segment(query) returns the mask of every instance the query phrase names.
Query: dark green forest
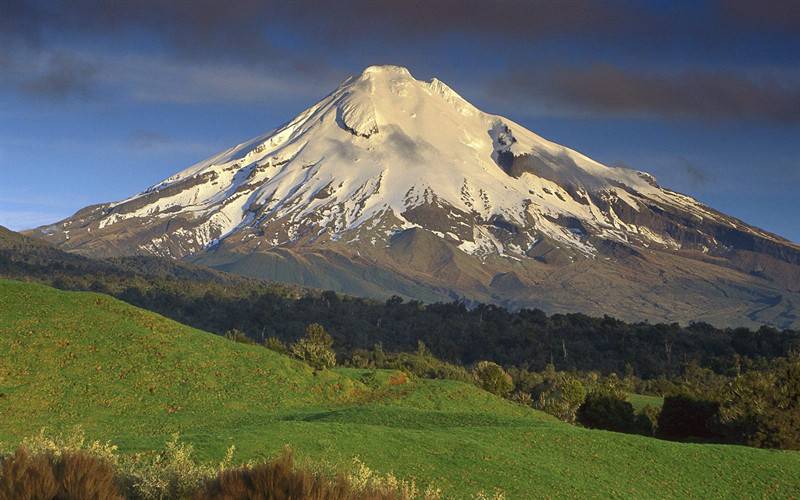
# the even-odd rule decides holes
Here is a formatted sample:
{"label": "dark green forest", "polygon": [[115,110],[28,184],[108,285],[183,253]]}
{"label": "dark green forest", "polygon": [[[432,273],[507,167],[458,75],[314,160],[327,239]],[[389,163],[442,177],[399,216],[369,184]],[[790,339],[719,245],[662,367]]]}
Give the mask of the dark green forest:
{"label": "dark green forest", "polygon": [[800,332],[763,327],[757,330],[742,328],[722,330],[701,322],[688,325],[668,324],[628,323],[609,317],[597,318],[579,314],[547,314],[538,310],[511,311],[494,305],[467,306],[461,303],[424,304],[395,297],[384,302],[244,278],[182,263],[151,257],[136,257],[96,261],[60,251],[13,233],[0,242],[0,276],[35,280],[66,290],[87,290],[105,293],[192,326],[220,334],[236,328],[258,343],[272,336],[286,342],[299,338],[309,323],[321,323],[333,337],[339,356],[349,357],[355,349],[368,349],[379,343],[386,351],[413,351],[421,340],[434,355],[446,361],[467,365],[486,359],[505,365],[540,371],[550,363],[560,370],[598,371],[605,374],[630,372],[643,379],[678,376],[688,364],[697,364],[719,374],[734,375],[744,370],[768,367],[771,361],[800,351]]}

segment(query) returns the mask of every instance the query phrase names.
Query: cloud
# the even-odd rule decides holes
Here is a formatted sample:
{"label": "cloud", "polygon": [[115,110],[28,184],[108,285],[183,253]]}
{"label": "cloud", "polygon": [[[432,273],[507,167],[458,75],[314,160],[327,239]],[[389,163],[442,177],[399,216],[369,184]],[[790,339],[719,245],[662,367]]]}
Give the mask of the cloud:
{"label": "cloud", "polygon": [[263,103],[270,99],[305,98],[318,97],[329,89],[318,79],[310,79],[303,74],[271,67],[251,67],[239,62],[207,62],[160,56],[127,55],[119,56],[102,54],[93,56],[103,70],[97,75],[98,82],[127,96],[133,100],[143,102],[158,102],[188,104],[217,102],[236,103]]}
{"label": "cloud", "polygon": [[140,149],[148,149],[155,148],[172,143],[172,139],[161,133],[149,130],[136,130],[130,134],[130,141],[133,146]]}
{"label": "cloud", "polygon": [[338,81],[339,76],[321,70],[320,78],[309,78],[306,74],[284,68],[279,65],[252,67],[241,61],[203,61],[158,54],[119,54],[112,51],[20,46],[14,51],[0,50],[0,85],[20,92],[30,97],[55,100],[120,97],[140,102],[192,104],[199,103],[264,103],[267,99],[306,98],[319,97],[329,89],[330,81]]}
{"label": "cloud", "polygon": [[[452,48],[465,63],[481,64],[486,50],[498,50],[498,57],[487,64],[487,68],[508,62],[518,68],[534,58],[542,71],[516,70],[494,88],[529,97],[531,107],[548,106],[564,114],[564,103],[575,111],[608,114],[702,118],[710,120],[755,119],[783,122],[798,122],[797,79],[792,80],[705,69],[671,72],[669,57],[704,60],[712,50],[723,58],[761,57],[800,61],[798,18],[796,0],[709,0],[705,2],[646,2],[623,0],[341,0],[334,2],[319,0],[190,0],[140,0],[131,2],[0,0],[4,16],[0,16],[0,76],[15,89],[35,97],[62,98],[103,96],[100,85],[140,101],[181,103],[222,102],[255,102],[265,96],[318,96],[345,73],[345,66],[380,53],[427,65],[442,61],[453,67]],[[662,61],[667,71],[651,72],[607,66],[552,68],[553,63],[571,55],[584,59],[600,52],[613,60],[626,59],[627,68],[645,59]],[[80,57],[67,57],[69,51],[53,46],[54,40],[74,48],[93,47]],[[464,55],[470,40],[479,40],[482,50]],[[774,36],[784,37],[774,46],[767,43]],[[148,52],[132,54],[131,46]],[[465,78],[481,79],[480,71]]]}
{"label": "cloud", "polygon": [[[51,41],[113,50],[120,59],[129,59],[130,48],[146,40],[147,50],[166,59],[187,59],[210,66],[239,67],[235,76],[207,71],[183,92],[157,87],[164,74],[140,74],[143,89],[137,93],[142,100],[194,101],[207,95],[236,95],[237,88],[250,97],[257,85],[269,91],[266,80],[286,81],[282,74],[303,76],[305,80],[322,80],[356,58],[379,51],[395,54],[408,44],[450,43],[447,37],[455,34],[460,45],[466,40],[480,40],[482,47],[498,49],[501,61],[505,51],[516,52],[515,60],[537,53],[546,65],[550,48],[556,47],[561,57],[572,50],[595,53],[613,46],[630,56],[649,49],[648,57],[685,48],[688,54],[697,46],[732,54],[731,44],[747,44],[772,30],[796,40],[800,35],[796,28],[798,15],[795,0],[752,2],[741,0],[711,0],[707,2],[667,3],[626,0],[435,0],[297,0],[291,1],[265,0],[140,0],[129,2],[1,0],[3,13],[0,17],[0,69],[7,63],[2,49],[52,52]],[[108,70],[92,59],[67,61],[54,58],[34,76],[23,63],[12,68],[26,78],[16,88],[52,97],[88,94]],[[785,45],[764,52],[800,59],[800,55]],[[763,94],[776,90],[768,86],[748,94]],[[587,92],[574,90],[573,101]]]}
{"label": "cloud", "polygon": [[678,166],[681,172],[688,182],[693,188],[701,187],[707,184],[711,180],[708,173],[696,165],[683,158],[682,157]]}
{"label": "cloud", "polygon": [[608,65],[595,65],[584,68],[551,68],[546,71],[536,70],[517,70],[496,81],[491,90],[498,95],[507,95],[509,99],[524,97],[537,101],[603,115],[651,116],[671,118],[687,118],[711,121],[734,120],[759,120],[781,123],[800,123],[800,79],[797,75],[753,76],[745,72],[719,71],[701,69],[667,72],[654,72],[626,69]]}
{"label": "cloud", "polygon": [[35,68],[18,82],[18,86],[24,92],[38,97],[57,98],[63,98],[71,96],[87,96],[91,91],[95,76],[98,68],[87,61],[75,58],[65,54],[56,52],[48,54],[40,61],[39,66]]}
{"label": "cloud", "polygon": [[722,15],[737,24],[764,30],[795,31],[800,29],[800,4],[795,0],[765,0],[756,2],[752,0],[718,0],[718,7]]}
{"label": "cloud", "polygon": [[462,0],[297,0],[290,1],[268,0],[140,0],[128,2],[99,2],[95,0],[72,0],[68,2],[44,2],[36,0],[4,0],[4,20],[0,19],[0,31],[31,40],[43,39],[47,33],[56,32],[87,36],[101,35],[121,38],[127,35],[144,33],[180,53],[208,58],[217,55],[246,58],[254,64],[281,58],[286,46],[286,38],[312,40],[327,47],[332,42],[360,45],[365,40],[410,40],[417,37],[436,38],[455,33],[505,42],[510,38],[526,41],[576,39],[598,43],[625,43],[634,40],[644,43],[658,43],[668,48],[679,38],[715,40],[734,40],[744,35],[777,29],[786,32],[798,26],[800,16],[794,0],[710,0],[703,2],[644,2],[633,0]]}
{"label": "cloud", "polygon": [[128,141],[111,142],[106,145],[110,150],[115,148],[126,154],[142,154],[150,156],[155,154],[170,153],[185,153],[197,155],[210,155],[209,144],[200,141],[178,140],[170,136],[154,130],[139,129],[132,132],[129,137]]}
{"label": "cloud", "polygon": [[22,0],[10,14],[18,21],[9,27],[26,26],[26,36],[37,36],[48,29],[119,36],[126,31],[146,31],[178,50],[187,53],[227,52],[232,49],[247,55],[268,58],[280,52],[272,36],[273,29],[286,28],[302,36],[335,37],[339,40],[361,38],[364,34],[400,37],[416,34],[436,35],[455,32],[477,34],[512,35],[530,39],[563,34],[612,33],[644,23],[644,15],[631,0],[506,0],[490,3],[480,0],[341,0],[337,2],[318,0],[297,0],[290,2],[271,0],[199,0],[189,1],[139,0],[135,2],[98,2],[94,0],[73,0],[69,2],[40,2]]}
{"label": "cloud", "polygon": [[52,50],[21,45],[0,48],[0,68],[3,77],[0,84],[36,98],[45,98],[54,100],[75,97],[88,97],[93,91],[98,69],[97,65],[72,53],[61,50]]}

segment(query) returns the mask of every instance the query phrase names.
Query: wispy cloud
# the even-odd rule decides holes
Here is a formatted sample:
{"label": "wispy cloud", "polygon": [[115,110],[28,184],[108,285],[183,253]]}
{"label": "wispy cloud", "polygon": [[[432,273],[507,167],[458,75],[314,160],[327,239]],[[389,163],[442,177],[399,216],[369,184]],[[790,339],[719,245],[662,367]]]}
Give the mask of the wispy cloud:
{"label": "wispy cloud", "polygon": [[[91,95],[99,67],[88,59],[79,56],[73,52],[56,49],[47,49],[40,47],[30,47],[23,45],[0,46],[0,72],[2,72],[1,86],[9,87],[36,99],[61,100],[74,97],[85,98]],[[0,36],[0,43],[4,40]]]}
{"label": "wispy cloud", "polygon": [[103,69],[98,75],[98,80],[135,100],[150,102],[197,103],[215,103],[234,102],[238,103],[257,102],[261,103],[274,99],[319,96],[325,87],[301,74],[261,67],[253,67],[240,63],[205,62],[177,59],[168,57],[132,55],[122,57],[99,55],[94,59],[100,61]]}
{"label": "wispy cloud", "polygon": [[718,6],[724,18],[728,18],[740,26],[753,27],[765,30],[776,30],[796,31],[800,30],[800,8],[796,0],[770,0],[756,2],[752,0],[718,0]]}
{"label": "wispy cloud", "polygon": [[678,167],[692,187],[697,188],[703,187],[711,180],[711,176],[707,171],[695,164],[684,158],[681,158]]}
{"label": "wispy cloud", "polygon": [[50,52],[43,55],[37,62],[36,66],[31,66],[31,61],[26,61],[27,75],[18,82],[19,88],[23,91],[34,96],[59,99],[71,96],[86,96],[90,93],[93,80],[98,68],[93,64],[85,60],[76,58],[62,52]]}
{"label": "wispy cloud", "polygon": [[66,47],[51,48],[18,46],[13,50],[0,49],[0,71],[3,75],[0,86],[10,87],[35,98],[63,99],[74,98],[104,100],[111,96],[142,102],[191,104],[260,103],[281,99],[318,97],[342,74],[322,72],[319,78],[309,78],[305,73],[285,69],[279,66],[250,65],[238,60],[228,62],[187,59],[161,54],[121,54],[101,50],[73,49]]}
{"label": "wispy cloud", "polygon": [[570,109],[605,115],[649,116],[698,119],[710,121],[731,120],[759,120],[782,123],[800,123],[800,76],[795,72],[759,72],[756,76],[747,71],[719,71],[700,69],[661,71],[649,71],[645,69],[625,69],[608,64],[583,67],[515,70],[495,82],[494,90],[497,95],[511,95]]}

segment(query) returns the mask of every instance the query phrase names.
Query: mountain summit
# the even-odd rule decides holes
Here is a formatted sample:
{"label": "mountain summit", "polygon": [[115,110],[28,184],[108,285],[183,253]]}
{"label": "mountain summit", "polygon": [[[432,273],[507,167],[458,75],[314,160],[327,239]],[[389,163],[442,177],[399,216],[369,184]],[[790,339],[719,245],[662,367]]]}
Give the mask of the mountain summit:
{"label": "mountain summit", "polygon": [[281,127],[196,164],[124,201],[87,207],[68,219],[31,233],[72,251],[99,257],[142,254],[188,259],[234,272],[378,297],[396,294],[426,300],[459,299],[489,301],[514,307],[535,306],[548,310],[614,314],[627,319],[706,320],[721,324],[773,323],[782,326],[797,325],[800,293],[800,247],[707,207],[692,198],[660,187],[649,173],[605,166],[575,151],[549,141],[506,118],[480,111],[440,80],[417,81],[405,67],[372,65]]}

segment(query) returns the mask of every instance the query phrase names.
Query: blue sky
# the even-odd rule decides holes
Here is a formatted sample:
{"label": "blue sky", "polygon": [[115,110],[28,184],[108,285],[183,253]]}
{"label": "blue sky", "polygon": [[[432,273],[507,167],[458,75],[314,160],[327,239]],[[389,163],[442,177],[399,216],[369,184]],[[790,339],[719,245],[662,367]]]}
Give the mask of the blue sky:
{"label": "blue sky", "polygon": [[508,116],[540,134],[608,164],[622,164],[653,173],[663,185],[694,196],[713,207],[795,241],[800,239],[800,5],[795,1],[625,1],[451,0],[371,2],[367,0],[273,2],[249,0],[179,2],[147,0],[100,8],[92,0],[57,2],[0,0],[0,225],[21,229],[56,221],[87,205],[124,198],[207,156],[279,125],[333,89],[341,80],[371,64],[406,65],[417,78],[439,77],[480,108]]}

